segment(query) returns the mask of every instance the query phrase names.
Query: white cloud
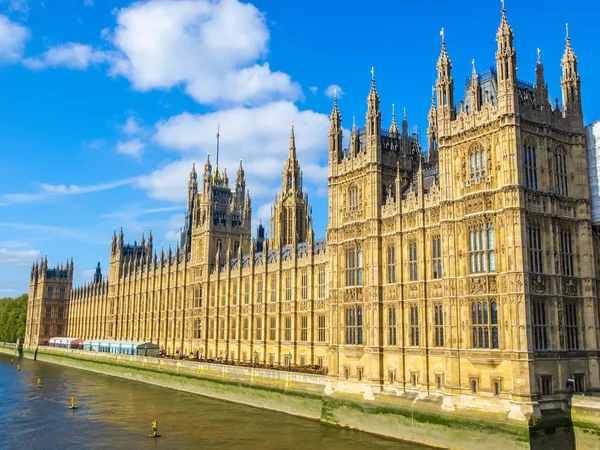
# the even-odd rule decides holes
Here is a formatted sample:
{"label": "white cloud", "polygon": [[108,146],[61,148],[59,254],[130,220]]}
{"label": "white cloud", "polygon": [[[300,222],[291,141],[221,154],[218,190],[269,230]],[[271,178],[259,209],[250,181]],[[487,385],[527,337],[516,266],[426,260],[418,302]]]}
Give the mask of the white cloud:
{"label": "white cloud", "polygon": [[92,7],[94,5],[94,1],[92,0],[84,0],[84,2],[83,2],[85,7]]}
{"label": "white cloud", "polygon": [[181,232],[179,231],[169,231],[165,234],[165,238],[168,242],[172,242],[174,241],[176,242],[180,240],[181,238]]}
{"label": "white cloud", "polygon": [[29,0],[0,0],[0,3],[4,3],[8,4],[8,10],[14,12],[28,13],[29,9]]}
{"label": "white cloud", "polygon": [[122,130],[125,134],[130,135],[137,135],[141,134],[142,130],[142,129],[141,125],[136,117],[132,116],[129,116],[122,128]]}
{"label": "white cloud", "polygon": [[117,152],[125,154],[131,156],[138,159],[141,155],[144,145],[139,138],[137,138],[124,142],[118,142],[116,148]]}
{"label": "white cloud", "polygon": [[135,181],[135,178],[128,178],[100,184],[84,186],[59,184],[61,185],[41,184],[40,187],[41,191],[34,193],[10,193],[0,195],[0,206],[5,206],[22,203],[38,201],[47,199],[51,197],[71,195],[78,195],[107,190],[131,184]]}
{"label": "white cloud", "polygon": [[26,42],[29,38],[30,34],[27,28],[10,20],[5,15],[0,15],[0,61],[13,62],[20,60],[24,51]]}
{"label": "white cloud", "polygon": [[24,59],[23,64],[32,69],[42,69],[48,67],[64,67],[76,70],[85,70],[91,65],[108,61],[110,58],[109,54],[96,50],[91,46],[71,42],[53,47],[49,49],[41,55]]}
{"label": "white cloud", "polygon": [[300,86],[292,81],[288,75],[280,72],[272,72],[268,64],[261,61],[268,52],[269,33],[263,14],[252,5],[233,0],[212,1],[204,0],[152,0],[147,2],[139,2],[118,11],[117,26],[111,35],[105,33],[122,55],[113,62],[112,72],[128,78],[136,89],[145,90],[183,85],[187,92],[199,102],[208,104],[223,103],[255,104],[272,98],[296,100],[302,96]]}
{"label": "white cloud", "polygon": [[342,89],[339,85],[335,84],[331,84],[333,85],[328,86],[324,92],[324,93],[327,97],[332,98],[336,97],[338,98],[342,97],[344,93]]}
{"label": "white cloud", "polygon": [[316,86],[310,86],[309,89],[313,95],[317,93],[318,89],[318,87]]}
{"label": "white cloud", "polygon": [[39,258],[40,254],[40,250],[28,250],[18,249],[0,248],[0,265],[15,265],[22,266],[31,265],[33,261]]}

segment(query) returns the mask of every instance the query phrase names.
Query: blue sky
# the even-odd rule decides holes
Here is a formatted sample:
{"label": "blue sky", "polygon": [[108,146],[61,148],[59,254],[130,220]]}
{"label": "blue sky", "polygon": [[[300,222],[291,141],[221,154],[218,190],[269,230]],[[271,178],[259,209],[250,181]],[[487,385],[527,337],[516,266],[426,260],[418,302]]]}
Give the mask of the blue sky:
{"label": "blue sky", "polygon": [[[372,65],[382,101],[384,127],[390,123],[393,102],[399,115],[406,106],[410,128],[419,123],[423,139],[440,43],[439,31],[444,26],[459,102],[473,59],[479,72],[494,64],[496,47],[495,36],[500,20],[501,1],[422,2],[340,0],[291,2],[276,0],[257,0],[250,4],[231,0],[154,0],[137,2],[86,0],[0,0],[0,297],[27,292],[31,262],[46,254],[51,265],[74,258],[76,284],[88,281],[98,260],[107,271],[112,231],[123,226],[126,240],[132,241],[152,229],[156,247],[174,245],[183,222],[187,180],[193,159],[202,167],[208,152],[214,153],[217,123],[221,125],[221,160],[233,180],[239,159],[243,158],[253,209],[253,227],[268,220],[270,204],[279,185],[292,120],[295,124],[298,153],[313,210],[317,237],[325,236],[327,201],[327,132],[333,86],[337,86],[344,127],[350,127],[354,114],[358,125],[363,124]],[[580,63],[585,123],[600,119],[597,85],[597,38],[593,30],[600,8],[597,2],[573,0],[565,10],[563,1],[507,1],[508,19],[514,31],[520,79],[535,81],[536,48],[540,47],[551,98],[560,97],[560,60],[565,44],[565,25],[568,21],[572,44]]]}

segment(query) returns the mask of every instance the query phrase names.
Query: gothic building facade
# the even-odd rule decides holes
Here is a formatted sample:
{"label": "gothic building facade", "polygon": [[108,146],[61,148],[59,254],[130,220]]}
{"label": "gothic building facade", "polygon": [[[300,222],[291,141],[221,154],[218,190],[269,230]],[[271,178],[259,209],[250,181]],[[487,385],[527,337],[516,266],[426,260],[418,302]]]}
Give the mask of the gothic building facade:
{"label": "gothic building facade", "polygon": [[112,239],[109,277],[71,291],[72,265],[68,266],[66,280],[50,277],[46,261],[33,265],[26,343],[42,343],[59,328],[46,328],[59,287],[65,284],[62,331],[75,338],[153,341],[170,353],[199,353],[205,357],[295,365],[316,364],[328,366],[328,391],[352,391],[368,397],[412,391],[442,398],[444,409],[466,404],[504,412],[521,420],[565,397],[570,390],[590,392],[600,391],[596,251],[592,238],[590,204],[578,65],[568,35],[562,63],[562,105],[551,103],[539,53],[534,84],[518,80],[513,34],[503,9],[497,39],[496,66],[478,74],[474,66],[462,100],[456,106],[452,65],[443,38],[429,116],[428,157],[423,159],[418,136],[409,133],[406,115],[399,128],[393,115],[389,129],[383,129],[379,97],[373,76],[368,96],[365,127],[352,126],[348,147],[344,147],[341,116],[336,100],[330,117],[327,239],[315,240],[308,198],[304,193],[293,128],[280,191],[272,210],[270,241],[265,239],[262,224],[255,240],[251,233],[251,203],[241,162],[233,188],[225,173],[207,159],[200,182],[194,167],[190,175],[186,219],[180,247],[156,254],[151,237],[126,246],[122,231]]}

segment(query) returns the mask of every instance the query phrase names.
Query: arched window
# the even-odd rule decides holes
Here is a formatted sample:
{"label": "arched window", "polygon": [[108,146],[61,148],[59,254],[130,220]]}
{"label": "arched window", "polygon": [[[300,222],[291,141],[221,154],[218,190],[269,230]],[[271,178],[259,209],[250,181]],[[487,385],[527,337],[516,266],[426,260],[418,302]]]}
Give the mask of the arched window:
{"label": "arched window", "polygon": [[363,345],[362,322],[362,306],[352,306],[346,308],[345,313],[345,323],[346,345]]}
{"label": "arched window", "polygon": [[389,307],[388,317],[389,336],[388,343],[389,345],[393,346],[397,345],[397,333],[396,322],[397,324],[396,317],[396,307]]}
{"label": "arched window", "polygon": [[356,186],[351,186],[349,190],[349,206],[350,210],[355,210],[358,208],[359,202],[359,194],[358,187]]}
{"label": "arched window", "polygon": [[486,152],[480,144],[476,144],[471,147],[470,154],[470,174],[471,180],[479,181],[486,176]]}
{"label": "arched window", "polygon": [[494,384],[494,394],[495,396],[499,396],[500,394],[500,383],[497,381],[495,381]]}
{"label": "arched window", "polygon": [[495,300],[490,301],[482,300],[472,302],[472,340],[473,348],[499,349],[498,315],[497,304]]}
{"label": "arched window", "polygon": [[388,283],[395,283],[395,248],[393,244],[389,244],[391,245],[388,245],[387,254],[388,276]]}
{"label": "arched window", "polygon": [[418,281],[418,267],[417,248],[417,244],[414,240],[409,243],[409,281]]}
{"label": "arched window", "polygon": [[566,162],[566,153],[563,147],[558,146],[555,151],[555,167],[556,185],[557,193],[561,195],[568,196],[568,182]]}
{"label": "arched window", "polygon": [[533,140],[529,139],[525,141],[524,150],[524,160],[526,184],[526,188],[536,190],[538,189],[537,178],[537,163],[536,150]]}
{"label": "arched window", "polygon": [[347,287],[356,286],[362,286],[363,282],[363,268],[362,249],[358,248],[357,250],[350,250],[346,251],[345,256],[345,271],[346,285]]}
{"label": "arched window", "polygon": [[469,244],[470,272],[471,274],[491,272],[496,272],[495,259],[495,235],[493,221],[486,224],[482,224],[472,227],[469,233]]}
{"label": "arched window", "polygon": [[472,379],[471,384],[472,393],[475,394],[477,393],[477,381]]}
{"label": "arched window", "polygon": [[416,306],[411,306],[410,311],[410,346],[419,346],[419,308]]}

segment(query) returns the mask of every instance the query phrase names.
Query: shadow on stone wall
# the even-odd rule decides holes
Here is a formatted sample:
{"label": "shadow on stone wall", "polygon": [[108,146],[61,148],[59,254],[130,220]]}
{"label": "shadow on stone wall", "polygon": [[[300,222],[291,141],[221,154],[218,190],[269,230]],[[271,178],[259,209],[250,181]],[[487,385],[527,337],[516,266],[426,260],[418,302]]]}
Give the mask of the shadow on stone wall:
{"label": "shadow on stone wall", "polygon": [[569,404],[566,411],[560,410],[552,410],[544,412],[542,418],[534,423],[530,427],[530,448],[533,450],[576,450],[576,444],[575,434],[571,417],[571,407]]}

